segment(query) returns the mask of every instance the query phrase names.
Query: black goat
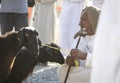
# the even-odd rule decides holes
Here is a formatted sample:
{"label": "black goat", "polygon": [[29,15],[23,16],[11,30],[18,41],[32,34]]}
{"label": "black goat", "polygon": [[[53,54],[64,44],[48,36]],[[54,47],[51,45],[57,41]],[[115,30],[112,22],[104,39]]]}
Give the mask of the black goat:
{"label": "black goat", "polygon": [[62,64],[64,63],[64,58],[61,52],[60,51],[60,47],[57,45],[53,43],[49,44],[46,44],[42,46],[44,47],[40,48],[40,56],[39,54],[38,59],[39,63],[45,63],[49,61],[52,62],[56,62]]}
{"label": "black goat", "polygon": [[23,27],[25,28],[20,29],[20,31],[12,32],[12,31],[0,36],[0,83],[1,83],[9,76],[12,66],[14,62],[14,58],[18,52],[21,48],[23,46],[24,46],[30,50],[32,52],[33,52],[34,55],[37,55],[39,50],[38,45],[38,33],[35,29],[27,27]]}
{"label": "black goat", "polygon": [[57,45],[53,44],[47,44],[42,47],[40,47],[40,52],[39,56],[35,57],[33,56],[33,52],[32,54],[28,49],[22,49],[16,57],[14,65],[11,71],[11,73],[9,77],[5,82],[6,83],[22,83],[23,80],[26,79],[33,70],[33,69],[35,66],[36,65],[39,63],[44,63],[48,61],[52,62],[56,62],[62,64],[64,63],[64,59],[62,53],[61,55],[60,49]]}

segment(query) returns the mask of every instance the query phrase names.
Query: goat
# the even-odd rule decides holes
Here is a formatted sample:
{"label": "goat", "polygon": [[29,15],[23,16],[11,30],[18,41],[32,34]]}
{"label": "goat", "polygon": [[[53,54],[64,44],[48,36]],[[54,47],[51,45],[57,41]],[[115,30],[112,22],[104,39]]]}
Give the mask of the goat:
{"label": "goat", "polygon": [[33,28],[29,27],[26,27],[22,28],[18,31],[14,31],[16,32],[11,31],[5,34],[6,35],[1,35],[0,38],[0,83],[1,83],[9,76],[12,66],[14,63],[14,59],[19,50],[24,46],[30,50],[32,52],[33,52],[34,55],[37,55],[39,50],[38,45],[39,45],[38,42],[38,32]]}
{"label": "goat", "polygon": [[64,63],[64,58],[61,52],[60,51],[60,47],[57,45],[53,43],[49,44],[46,44],[42,46],[44,47],[40,48],[40,56],[39,54],[38,59],[39,63],[45,63],[49,61],[52,62],[56,62],[62,64]]}
{"label": "goat", "polygon": [[16,56],[15,62],[11,71],[11,73],[9,77],[5,82],[6,83],[22,83],[22,81],[28,77],[30,73],[32,73],[34,67],[39,63],[43,63],[48,61],[55,62],[62,64],[64,63],[64,58],[59,49],[60,49],[57,45],[53,44],[47,44],[45,45],[40,47],[40,52],[38,56],[37,57],[33,57],[33,53],[31,53],[28,49],[20,50],[19,54]]}

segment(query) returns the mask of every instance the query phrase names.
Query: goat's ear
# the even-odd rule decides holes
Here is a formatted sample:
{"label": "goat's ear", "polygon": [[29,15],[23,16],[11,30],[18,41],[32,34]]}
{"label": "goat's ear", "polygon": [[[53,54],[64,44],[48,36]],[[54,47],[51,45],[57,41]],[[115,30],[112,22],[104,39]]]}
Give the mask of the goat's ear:
{"label": "goat's ear", "polygon": [[22,28],[18,31],[18,35],[20,40],[20,44],[23,44],[25,35],[25,27]]}
{"label": "goat's ear", "polygon": [[18,30],[21,31],[25,29],[25,27],[22,27],[22,28]]}
{"label": "goat's ear", "polygon": [[39,34],[37,30],[34,30],[34,31],[38,37]]}
{"label": "goat's ear", "polygon": [[38,42],[39,46],[42,46],[42,43],[40,39],[38,37]]}
{"label": "goat's ear", "polygon": [[58,45],[54,43],[50,43],[50,46],[57,48],[59,48],[60,50],[60,46],[58,46]]}

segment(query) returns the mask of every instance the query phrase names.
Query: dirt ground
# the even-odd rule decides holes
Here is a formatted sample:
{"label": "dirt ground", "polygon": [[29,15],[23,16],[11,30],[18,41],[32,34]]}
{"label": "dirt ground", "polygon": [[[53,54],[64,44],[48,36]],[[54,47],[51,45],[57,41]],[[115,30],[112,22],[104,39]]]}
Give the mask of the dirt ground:
{"label": "dirt ground", "polygon": [[50,64],[47,66],[41,66],[39,65],[35,66],[33,73],[30,75],[29,76],[26,80],[23,81],[23,83],[60,83],[59,79],[57,77],[57,70],[59,65],[57,65],[53,63],[51,64]]}

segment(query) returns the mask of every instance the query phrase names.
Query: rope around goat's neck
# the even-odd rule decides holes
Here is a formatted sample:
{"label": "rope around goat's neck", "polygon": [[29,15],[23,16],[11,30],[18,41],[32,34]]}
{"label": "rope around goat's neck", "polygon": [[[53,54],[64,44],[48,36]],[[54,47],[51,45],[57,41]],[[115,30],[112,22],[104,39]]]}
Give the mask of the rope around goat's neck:
{"label": "rope around goat's neck", "polygon": [[53,47],[46,44],[42,45],[45,46],[56,50],[60,50],[60,48]]}

